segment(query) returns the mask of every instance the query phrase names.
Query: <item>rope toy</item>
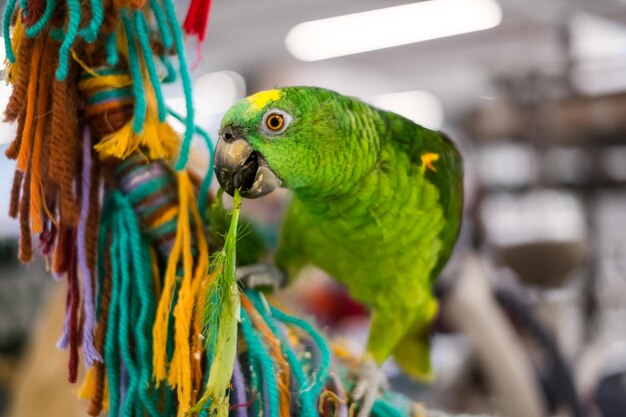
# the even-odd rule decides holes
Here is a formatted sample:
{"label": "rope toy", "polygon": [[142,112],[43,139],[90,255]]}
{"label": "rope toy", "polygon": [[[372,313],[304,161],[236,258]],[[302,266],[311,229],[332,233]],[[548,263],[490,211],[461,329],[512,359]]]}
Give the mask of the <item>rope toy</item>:
{"label": "rope toy", "polygon": [[[359,405],[349,403],[356,372],[350,361],[341,360],[313,325],[278,307],[257,290],[240,288],[235,276],[240,198],[227,218],[231,225],[224,237],[219,235],[209,213],[221,208],[221,199],[209,195],[213,168],[201,179],[185,168],[193,134],[201,136],[213,154],[211,138],[193,123],[194,111],[182,32],[171,0],[65,0],[8,0],[2,21],[7,60],[5,78],[14,88],[5,112],[6,121],[17,123],[17,135],[5,154],[18,162],[11,191],[10,215],[20,221],[19,261],[32,261],[35,245],[46,260],[53,275],[67,279],[66,318],[58,346],[68,351],[68,381],[77,382],[81,358],[87,371],[78,395],[87,402],[88,415],[133,416],[251,416],[286,417],[291,415],[348,417]],[[371,415],[381,417],[422,415],[415,405],[391,392],[376,398]],[[186,33],[205,39],[210,0],[193,0],[183,26]],[[184,117],[166,108],[161,84],[180,78],[187,108]],[[169,113],[186,127],[181,139],[167,122]],[[169,59],[176,56],[177,70]]]}

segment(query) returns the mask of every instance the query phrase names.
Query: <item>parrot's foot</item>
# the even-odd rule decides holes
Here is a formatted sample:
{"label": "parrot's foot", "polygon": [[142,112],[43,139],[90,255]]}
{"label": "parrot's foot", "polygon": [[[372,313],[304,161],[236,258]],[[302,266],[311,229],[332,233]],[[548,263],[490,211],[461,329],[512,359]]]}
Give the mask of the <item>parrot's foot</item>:
{"label": "parrot's foot", "polygon": [[358,411],[355,417],[369,417],[372,408],[380,390],[388,384],[386,377],[373,359],[370,358],[365,360],[359,372],[358,379],[354,389],[352,390],[351,397],[353,404],[357,407]]}
{"label": "parrot's foot", "polygon": [[287,278],[285,273],[274,265],[263,263],[258,263],[237,268],[237,280],[247,288],[253,289],[270,288],[273,292],[285,286],[287,282]]}

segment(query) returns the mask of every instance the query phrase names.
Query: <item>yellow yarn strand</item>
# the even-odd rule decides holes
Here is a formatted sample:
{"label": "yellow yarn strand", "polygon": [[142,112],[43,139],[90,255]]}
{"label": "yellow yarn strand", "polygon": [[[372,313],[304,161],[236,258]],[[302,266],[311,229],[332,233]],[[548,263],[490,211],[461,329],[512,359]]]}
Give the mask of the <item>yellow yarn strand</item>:
{"label": "yellow yarn strand", "polygon": [[81,386],[77,394],[79,399],[89,400],[93,398],[95,394],[96,390],[96,385],[95,366],[88,369],[82,385]]}
{"label": "yellow yarn strand", "polygon": [[176,387],[179,401],[178,416],[182,417],[190,406],[191,398],[192,382],[190,364],[191,357],[190,352],[190,342],[189,338],[193,305],[192,283],[193,263],[190,222],[189,217],[189,203],[193,194],[191,183],[186,172],[181,172],[178,176],[179,199],[180,203],[179,219],[182,230],[183,277],[178,294],[178,300],[174,309],[175,329],[174,340],[175,346],[170,368],[168,381],[171,386]]}
{"label": "yellow yarn strand", "polygon": [[124,159],[131,155],[134,151],[141,147],[145,152],[147,157],[152,160],[160,159],[173,160],[176,156],[180,140],[178,135],[167,122],[161,123],[158,119],[158,112],[155,94],[152,85],[144,78],[144,84],[147,106],[145,123],[142,132],[138,134],[133,131],[133,118],[128,122],[119,130],[102,138],[102,139],[95,147],[102,159],[115,158],[120,159]]}
{"label": "yellow yarn strand", "polygon": [[169,317],[172,305],[172,300],[174,289],[176,282],[176,273],[183,246],[183,224],[184,216],[180,214],[186,211],[187,200],[183,199],[179,201],[179,217],[177,223],[177,233],[173,247],[167,264],[162,288],[153,328],[153,372],[157,387],[159,386],[160,382],[165,380],[167,376],[167,341],[169,321]]}
{"label": "yellow yarn strand", "polygon": [[128,75],[104,75],[104,76],[94,73],[92,78],[84,79],[79,82],[79,90],[88,90],[104,88],[122,88],[127,87],[132,85],[132,78]]}
{"label": "yellow yarn strand", "polygon": [[163,213],[160,217],[153,222],[151,223],[150,227],[154,229],[155,229],[159,227],[173,219],[178,213],[178,208],[176,207],[171,207],[173,208],[169,209]]}
{"label": "yellow yarn strand", "polygon": [[73,49],[70,49],[70,54],[71,52],[72,57],[83,69],[83,70],[89,74],[94,77],[99,77],[99,74],[85,63],[85,62],[81,60]]}
{"label": "yellow yarn strand", "polygon": [[[200,386],[194,387],[194,381],[201,383],[201,360],[204,347],[204,341],[202,333],[202,308],[205,304],[209,278],[209,249],[204,231],[202,219],[196,205],[195,198],[190,204],[193,221],[195,225],[196,239],[198,247],[198,251],[197,264],[192,285],[192,290],[193,304],[190,312],[191,316],[191,327],[192,331],[190,343],[191,353],[191,360],[190,364],[192,389],[200,390]],[[197,380],[194,379],[194,374],[198,376]],[[191,399],[195,401],[197,397]]]}
{"label": "yellow yarn strand", "polygon": [[[141,67],[142,79],[146,103],[146,112],[143,130],[139,133],[134,132],[133,127],[134,118],[130,120],[127,124],[117,131],[102,138],[95,148],[99,153],[101,159],[115,158],[120,159],[125,159],[137,149],[142,148],[148,158],[152,160],[162,159],[173,160],[177,155],[180,140],[178,135],[168,123],[158,121],[158,107],[154,88],[150,81],[143,57],[139,56],[139,62]],[[99,81],[91,81],[99,84],[103,87],[121,88],[132,84],[132,78],[128,75],[121,76],[100,76],[96,77]],[[123,57],[128,57],[126,37],[126,32],[121,29],[118,33],[118,50]],[[107,77],[110,83],[106,85]],[[130,84],[125,83],[130,79]]]}
{"label": "yellow yarn strand", "polygon": [[159,299],[161,294],[160,271],[158,263],[158,258],[155,251],[153,247],[150,247],[151,268],[153,280],[153,288],[155,299]]}
{"label": "yellow yarn strand", "polygon": [[[18,56],[18,53],[23,35],[24,30],[22,22],[22,13],[18,13],[11,40],[12,49],[15,56]],[[6,70],[5,75],[6,80],[10,83],[15,83],[15,77],[18,72],[18,66],[20,63],[18,59],[14,63],[10,63],[6,57],[4,61]]]}

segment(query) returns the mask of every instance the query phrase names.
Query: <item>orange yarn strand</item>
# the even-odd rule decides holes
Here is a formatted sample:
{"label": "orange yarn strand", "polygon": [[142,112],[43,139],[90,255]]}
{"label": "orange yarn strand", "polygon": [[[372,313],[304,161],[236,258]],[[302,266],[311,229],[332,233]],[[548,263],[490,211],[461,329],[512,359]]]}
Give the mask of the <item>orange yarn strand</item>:
{"label": "orange yarn strand", "polygon": [[241,306],[246,310],[255,326],[260,331],[269,347],[273,358],[276,362],[282,371],[277,377],[277,383],[282,395],[279,395],[280,405],[279,404],[280,417],[290,417],[290,411],[291,394],[289,386],[290,376],[289,366],[284,356],[280,347],[280,342],[273,334],[254,307],[249,299],[242,292],[241,297]]}
{"label": "orange yarn strand", "polygon": [[42,39],[38,38],[35,42],[32,57],[29,79],[27,99],[27,103],[26,116],[22,138],[22,142],[17,160],[17,167],[20,171],[25,172],[29,163],[31,137],[34,119],[35,104],[37,89],[39,68],[39,64],[41,56]]}

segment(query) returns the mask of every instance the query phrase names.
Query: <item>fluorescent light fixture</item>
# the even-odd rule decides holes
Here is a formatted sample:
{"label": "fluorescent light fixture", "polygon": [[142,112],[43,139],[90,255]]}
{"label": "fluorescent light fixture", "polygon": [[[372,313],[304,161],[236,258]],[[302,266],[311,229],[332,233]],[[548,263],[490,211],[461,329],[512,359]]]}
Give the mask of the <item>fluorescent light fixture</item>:
{"label": "fluorescent light fixture", "polygon": [[573,16],[570,22],[571,36],[570,48],[575,59],[584,60],[603,59],[626,56],[626,49],[624,46],[626,42],[626,26],[620,22],[586,13],[578,13]]}
{"label": "fluorescent light fixture", "polygon": [[502,19],[502,9],[495,0],[432,0],[306,22],[297,25],[288,32],[285,41],[288,51],[296,58],[303,61],[315,61],[445,37],[492,28],[498,25]]}
{"label": "fluorescent light fixture", "polygon": [[370,102],[376,107],[397,113],[425,127],[436,130],[441,128],[443,121],[443,107],[439,99],[434,95],[425,91],[408,91],[402,92],[379,95],[373,98]]}

